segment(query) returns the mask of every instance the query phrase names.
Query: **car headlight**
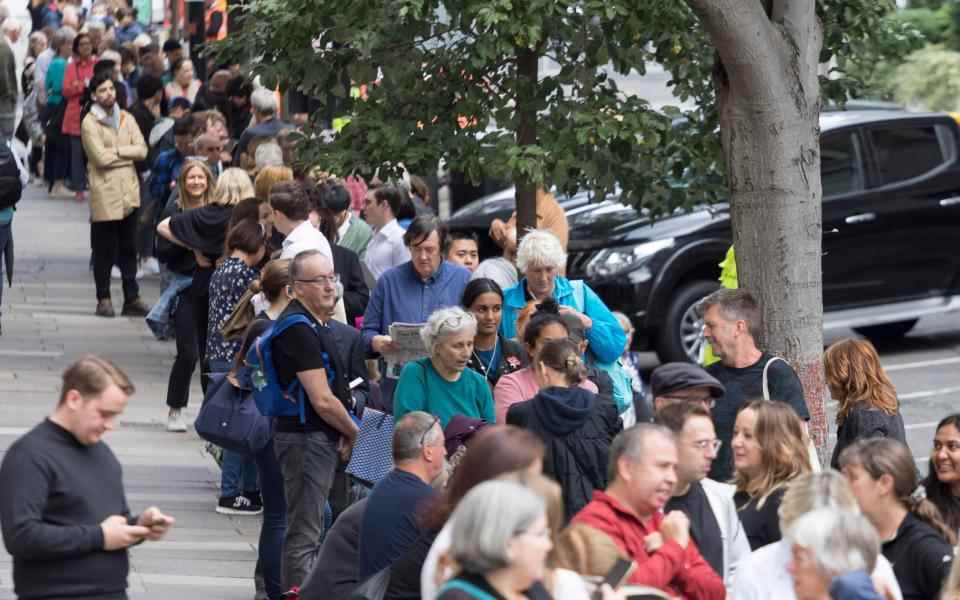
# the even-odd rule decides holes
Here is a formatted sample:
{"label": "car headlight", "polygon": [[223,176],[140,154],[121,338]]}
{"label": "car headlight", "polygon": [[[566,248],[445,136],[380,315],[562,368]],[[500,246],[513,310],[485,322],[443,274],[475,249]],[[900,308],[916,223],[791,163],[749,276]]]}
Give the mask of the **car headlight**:
{"label": "car headlight", "polygon": [[639,268],[659,251],[674,245],[674,238],[667,238],[636,245],[603,249],[590,259],[585,269],[588,278],[606,278]]}

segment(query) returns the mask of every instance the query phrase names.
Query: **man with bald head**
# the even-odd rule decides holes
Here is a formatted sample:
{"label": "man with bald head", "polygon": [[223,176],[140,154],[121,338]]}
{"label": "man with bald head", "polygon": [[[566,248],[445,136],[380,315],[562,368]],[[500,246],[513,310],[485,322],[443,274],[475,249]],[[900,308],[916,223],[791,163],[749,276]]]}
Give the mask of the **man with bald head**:
{"label": "man with bald head", "polygon": [[287,511],[287,523],[282,552],[282,579],[285,590],[301,585],[309,572],[319,547],[323,529],[323,514],[339,459],[348,462],[358,429],[347,410],[351,405],[351,396],[346,377],[347,369],[329,326],[329,316],[337,301],[337,279],[331,259],[316,250],[304,250],[292,259],[289,276],[293,299],[277,320],[278,326],[293,315],[306,317],[310,324],[294,324],[275,337],[272,346],[279,383],[286,390],[296,378],[305,391],[304,422],[298,417],[276,417],[274,447],[283,476]]}
{"label": "man with bald head", "polygon": [[224,147],[222,140],[214,134],[210,133],[204,133],[197,138],[195,142],[195,147],[196,153],[204,158],[216,178],[223,172],[222,154]]}

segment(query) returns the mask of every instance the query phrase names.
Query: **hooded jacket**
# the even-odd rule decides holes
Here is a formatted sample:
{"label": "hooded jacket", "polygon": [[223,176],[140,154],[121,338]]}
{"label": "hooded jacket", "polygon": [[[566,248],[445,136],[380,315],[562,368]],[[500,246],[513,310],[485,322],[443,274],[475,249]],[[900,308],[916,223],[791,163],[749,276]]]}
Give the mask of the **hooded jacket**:
{"label": "hooded jacket", "polygon": [[542,390],[531,400],[514,404],[507,413],[507,423],[525,428],[539,435],[546,446],[544,472],[561,484],[566,521],[590,502],[594,490],[603,489],[607,486],[608,451],[613,439],[622,427],[615,407],[612,403],[601,402],[595,394],[578,387],[551,387]]}

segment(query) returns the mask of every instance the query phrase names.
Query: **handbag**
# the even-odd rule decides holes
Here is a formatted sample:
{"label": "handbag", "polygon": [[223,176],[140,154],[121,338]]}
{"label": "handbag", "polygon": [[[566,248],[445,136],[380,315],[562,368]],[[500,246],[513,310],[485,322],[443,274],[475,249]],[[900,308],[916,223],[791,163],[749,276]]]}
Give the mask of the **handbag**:
{"label": "handbag", "polygon": [[233,385],[228,378],[228,373],[210,373],[210,381],[204,399],[194,424],[195,430],[200,437],[227,450],[247,456],[255,455],[262,451],[272,437],[271,420],[260,413],[255,403],[251,392]]}
{"label": "handbag", "polygon": [[346,468],[348,474],[372,486],[378,482],[393,469],[392,450],[392,443],[395,424],[394,417],[382,411],[367,406],[360,420],[357,440]]}

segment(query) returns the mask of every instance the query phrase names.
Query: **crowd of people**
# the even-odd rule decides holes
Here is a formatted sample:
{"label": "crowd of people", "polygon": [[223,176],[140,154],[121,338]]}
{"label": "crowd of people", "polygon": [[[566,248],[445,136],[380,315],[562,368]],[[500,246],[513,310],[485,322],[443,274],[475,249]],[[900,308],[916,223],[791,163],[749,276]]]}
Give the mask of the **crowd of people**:
{"label": "crowd of people", "polygon": [[[747,290],[721,289],[698,304],[716,364],[660,364],[645,382],[630,344],[634,328],[628,316],[611,311],[585,281],[566,278],[568,227],[563,209],[546,189],[537,191],[537,228],[518,232],[516,218],[492,222],[489,234],[503,254],[481,260],[476,235],[446,230],[425,180],[411,173],[398,180],[342,176],[293,160],[298,131],[274,91],[258,87],[229,65],[203,65],[204,81],[177,41],[159,42],[137,24],[135,11],[99,2],[83,13],[71,4],[35,0],[28,58],[16,96],[26,107],[19,134],[32,143],[29,172],[53,194],[90,202],[91,262],[99,317],[114,318],[110,278],[122,280],[121,315],[145,318],[153,333],[177,347],[166,394],[166,428],[186,433],[191,384],[198,370],[205,395],[223,381],[248,395],[249,356],[269,343],[270,370],[282,390],[301,389],[297,415],[274,416],[268,439],[259,451],[217,450],[221,474],[217,513],[262,516],[256,573],[261,598],[548,599],[626,598],[621,581],[633,586],[630,597],[720,599],[955,600],[960,597],[960,563],[953,560],[960,523],[960,415],[947,416],[936,428],[925,479],[915,466],[894,389],[869,341],[848,338],[826,348],[824,363],[830,394],[838,402],[836,450],[822,466],[812,441],[803,387],[791,364],[758,346],[762,307]],[[4,542],[14,561],[14,586],[19,597],[125,598],[128,547],[163,536],[175,521],[155,507],[133,516],[124,501],[119,464],[102,440],[135,390],[120,368],[99,357],[82,357],[64,373],[62,395],[52,415],[9,448],[0,471],[0,513]],[[141,297],[138,279],[160,274],[163,294],[151,307]],[[9,113],[6,48],[0,40],[0,121]],[[597,584],[623,561],[631,565],[612,586]],[[7,18],[0,30],[13,43],[23,28]]]}

